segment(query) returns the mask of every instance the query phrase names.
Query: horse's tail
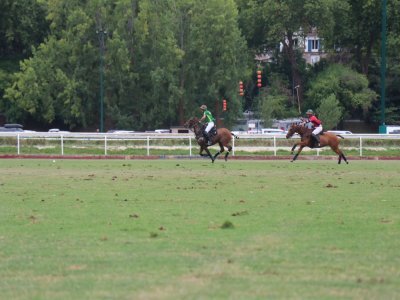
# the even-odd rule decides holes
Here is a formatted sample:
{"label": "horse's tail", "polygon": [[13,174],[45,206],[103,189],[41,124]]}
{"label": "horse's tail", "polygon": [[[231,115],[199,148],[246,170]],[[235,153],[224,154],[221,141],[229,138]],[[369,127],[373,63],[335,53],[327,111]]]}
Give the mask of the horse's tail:
{"label": "horse's tail", "polygon": [[341,138],[344,139],[344,137],[340,135],[336,135],[336,136]]}

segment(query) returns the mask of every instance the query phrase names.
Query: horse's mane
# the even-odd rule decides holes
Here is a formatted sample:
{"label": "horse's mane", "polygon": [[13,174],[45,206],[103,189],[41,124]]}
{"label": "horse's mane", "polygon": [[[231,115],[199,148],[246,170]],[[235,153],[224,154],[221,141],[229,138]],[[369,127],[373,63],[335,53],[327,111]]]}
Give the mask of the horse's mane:
{"label": "horse's mane", "polygon": [[196,117],[191,117],[193,118],[189,119],[185,126],[188,126],[189,128],[193,128],[193,131],[196,137],[196,139],[202,138],[203,136],[203,134],[200,126],[199,119]]}
{"label": "horse's mane", "polygon": [[295,130],[294,131],[301,135],[306,134],[308,134],[312,132],[312,130],[311,129],[306,127],[304,122],[300,122],[296,123],[293,123],[293,125],[295,128]]}

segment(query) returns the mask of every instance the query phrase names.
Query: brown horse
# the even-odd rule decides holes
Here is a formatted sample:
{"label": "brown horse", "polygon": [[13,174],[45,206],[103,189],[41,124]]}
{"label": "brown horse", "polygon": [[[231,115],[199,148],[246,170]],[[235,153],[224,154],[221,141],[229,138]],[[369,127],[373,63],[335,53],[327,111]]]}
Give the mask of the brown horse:
{"label": "brown horse", "polygon": [[[211,137],[211,141],[212,145],[219,143],[220,148],[220,152],[219,150],[213,157],[208,149],[209,145],[207,143],[203,133],[203,129],[199,122],[198,118],[195,117],[188,120],[185,124],[186,127],[193,130],[196,139],[200,147],[200,152],[198,153],[202,156],[209,156],[213,163],[217,156],[225,151],[224,148],[225,146],[227,148],[227,152],[225,155],[225,161],[227,161],[228,156],[232,148],[231,144],[232,137],[238,138],[238,137],[225,128],[221,128],[217,129],[217,133],[215,136]],[[207,154],[203,154],[203,151],[206,151]]]}
{"label": "brown horse", "polygon": [[303,123],[293,123],[290,127],[286,136],[286,138],[290,138],[297,132],[300,136],[302,141],[295,143],[291,150],[292,155],[297,145],[300,147],[298,151],[294,156],[291,162],[295,161],[300,153],[304,147],[317,148],[321,148],[326,146],[330,146],[333,151],[339,155],[338,164],[340,164],[342,157],[347,164],[348,164],[347,160],[343,152],[339,149],[339,145],[340,141],[338,137],[343,138],[342,136],[326,132],[320,135],[320,146],[318,147],[315,146],[315,141],[312,137],[312,129],[305,127]]}

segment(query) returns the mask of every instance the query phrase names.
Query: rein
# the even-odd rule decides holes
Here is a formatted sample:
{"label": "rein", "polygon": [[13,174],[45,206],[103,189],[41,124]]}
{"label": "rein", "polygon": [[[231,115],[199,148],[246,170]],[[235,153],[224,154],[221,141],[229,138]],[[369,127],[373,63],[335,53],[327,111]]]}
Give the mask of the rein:
{"label": "rein", "polygon": [[302,139],[303,137],[303,135],[307,134],[308,128],[300,124],[295,124],[290,130],[290,131],[293,130],[293,134],[291,136],[295,133],[298,133]]}
{"label": "rein", "polygon": [[198,141],[198,139],[203,137],[201,130],[199,127],[199,123],[197,122],[198,123],[194,124],[192,128],[194,129],[192,131],[194,132],[196,140],[197,139]]}
{"label": "rein", "polygon": [[307,128],[304,126],[300,125],[296,125],[296,130],[294,131],[301,135],[302,136],[307,132]]}

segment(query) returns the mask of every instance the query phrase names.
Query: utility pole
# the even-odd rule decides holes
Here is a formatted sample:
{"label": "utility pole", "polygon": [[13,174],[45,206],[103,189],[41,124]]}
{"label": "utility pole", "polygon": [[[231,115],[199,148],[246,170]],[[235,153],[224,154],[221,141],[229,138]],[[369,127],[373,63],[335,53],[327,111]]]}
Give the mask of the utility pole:
{"label": "utility pole", "polygon": [[300,88],[300,85],[296,85],[294,88],[296,91],[297,96],[298,110],[300,116],[301,114],[301,107],[299,97],[299,93],[298,89]]}
{"label": "utility pole", "polygon": [[386,133],[385,114],[385,88],[386,66],[386,33],[387,29],[386,22],[387,14],[386,10],[387,2],[386,0],[382,0],[381,3],[382,17],[381,24],[382,22],[381,33],[381,124],[379,127],[379,133]]}
{"label": "utility pole", "polygon": [[100,126],[99,130],[100,132],[104,132],[104,62],[105,42],[105,36],[108,32],[100,28],[99,30],[95,30],[98,36],[99,41],[100,61]]}

